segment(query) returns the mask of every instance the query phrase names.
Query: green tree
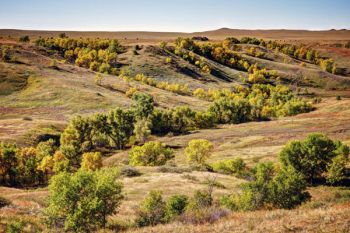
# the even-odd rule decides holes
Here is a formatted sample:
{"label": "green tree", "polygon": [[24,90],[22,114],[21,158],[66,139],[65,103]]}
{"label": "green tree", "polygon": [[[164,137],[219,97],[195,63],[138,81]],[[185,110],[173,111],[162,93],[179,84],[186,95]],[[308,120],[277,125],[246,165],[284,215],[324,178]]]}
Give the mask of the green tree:
{"label": "green tree", "polygon": [[292,141],[287,144],[280,154],[280,159],[281,163],[285,166],[292,166],[297,171],[304,175],[307,180],[312,183],[318,178],[322,177],[323,173],[325,173],[329,165],[332,161],[336,154],[337,145],[331,140],[324,135],[319,133],[314,133],[309,135],[304,141]]}
{"label": "green tree", "polygon": [[130,158],[129,164],[135,166],[157,166],[164,165],[169,159],[173,158],[173,150],[169,148],[168,148],[163,144],[159,142],[155,141],[151,141],[153,142],[148,142],[146,143],[142,146],[134,146],[131,150],[129,154]]}
{"label": "green tree", "polygon": [[16,169],[17,165],[17,159],[16,155],[18,150],[17,146],[15,144],[11,144],[0,142],[0,174],[2,177],[2,184],[8,184],[8,183],[12,186],[16,185],[16,181],[17,171]]}
{"label": "green tree", "polygon": [[136,224],[140,227],[149,226],[149,225],[153,226],[165,222],[166,212],[166,204],[163,199],[162,196],[162,192],[160,191],[151,191],[145,198],[141,204],[139,211],[138,216],[136,220]]}
{"label": "green tree", "polygon": [[135,110],[136,115],[140,118],[147,118],[152,114],[154,107],[154,100],[152,96],[148,94],[140,92],[139,93],[138,91],[133,94],[132,99],[134,102],[132,106]]}
{"label": "green tree", "polygon": [[133,132],[134,126],[134,115],[132,111],[126,110],[122,110],[121,108],[117,108],[117,109],[110,111],[107,117],[107,127],[104,127],[103,132],[104,133],[113,141],[118,149],[123,149],[125,145],[128,141]]}
{"label": "green tree", "polygon": [[312,62],[314,61],[315,55],[315,51],[310,49],[307,51],[306,58],[306,59]]}
{"label": "green tree", "polygon": [[175,108],[170,110],[169,114],[170,128],[172,132],[180,134],[181,133],[186,133],[190,130],[194,128],[195,124],[194,120],[195,114],[195,112],[191,110],[188,106],[179,106]]}
{"label": "green tree", "polygon": [[147,138],[151,133],[152,123],[150,120],[143,118],[138,120],[137,121],[134,126],[134,131],[133,131],[137,141],[144,143]]}
{"label": "green tree", "polygon": [[205,112],[197,111],[195,114],[195,119],[194,119],[196,127],[201,129],[205,129],[212,128],[215,126],[215,117],[213,113],[206,111]]}
{"label": "green tree", "polygon": [[68,126],[61,135],[60,142],[61,146],[60,150],[69,160],[71,164],[76,166],[80,164],[81,158],[81,154],[88,151],[92,149],[93,145],[93,127],[91,122],[89,118],[85,118],[78,116],[71,120]]}
{"label": "green tree", "polygon": [[342,155],[338,155],[334,157],[329,165],[328,164],[326,177],[328,183],[333,184],[338,182],[344,179],[346,176],[345,177],[346,171],[346,165],[348,161],[348,160],[347,156]]}
{"label": "green tree", "polygon": [[279,208],[290,209],[304,202],[310,198],[310,194],[305,191],[307,186],[307,182],[305,180],[303,175],[290,166],[288,166],[279,171],[273,180],[272,186],[270,191],[270,195],[269,200],[270,198],[271,203],[275,208]]}
{"label": "green tree", "polygon": [[185,154],[187,155],[190,162],[199,164],[200,165],[204,165],[207,159],[209,158],[211,150],[213,149],[213,144],[207,140],[203,139],[194,139],[189,142],[188,147],[185,148]]}
{"label": "green tree", "polygon": [[94,171],[100,169],[102,166],[102,158],[100,152],[87,152],[82,155],[81,169],[85,170],[89,170]]}
{"label": "green tree", "polygon": [[237,101],[232,100],[224,97],[217,100],[211,105],[209,107],[208,111],[212,113],[215,117],[216,122],[219,123],[235,123],[233,124],[249,121],[250,117],[251,106],[247,101],[242,99]]}
{"label": "green tree", "polygon": [[60,173],[52,177],[49,186],[49,205],[45,211],[49,221],[52,224],[56,224],[63,223],[65,230],[77,232],[90,232],[102,227],[106,226],[108,216],[116,213],[117,208],[119,205],[122,198],[121,191],[122,187],[121,183],[117,181],[118,174],[115,170],[107,169],[106,170],[92,171],[80,170],[74,174],[70,174],[65,172]]}
{"label": "green tree", "polygon": [[310,196],[306,189],[307,184],[302,174],[298,172],[292,167],[283,167],[280,171],[276,172],[272,163],[259,163],[255,168],[254,180],[241,185],[242,190],[240,194],[234,194],[230,196],[223,197],[221,200],[221,204],[235,211],[249,211],[261,209],[278,208],[290,209],[308,200]]}
{"label": "green tree", "polygon": [[19,174],[20,174],[21,183],[24,185],[33,185],[37,183],[41,177],[39,176],[42,174],[40,170],[37,169],[40,163],[42,158],[38,159],[38,152],[36,148],[30,147],[26,147],[21,149],[17,155],[18,167],[17,165],[18,173]]}

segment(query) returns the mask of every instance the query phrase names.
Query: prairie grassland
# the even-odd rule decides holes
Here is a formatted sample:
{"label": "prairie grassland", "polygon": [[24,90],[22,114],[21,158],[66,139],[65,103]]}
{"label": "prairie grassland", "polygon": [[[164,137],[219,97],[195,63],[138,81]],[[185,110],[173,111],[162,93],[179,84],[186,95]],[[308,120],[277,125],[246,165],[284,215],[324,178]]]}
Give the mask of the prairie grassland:
{"label": "prairie grassland", "polygon": [[[162,191],[165,198],[173,194],[185,194],[191,196],[195,190],[207,189],[210,182],[215,181],[214,190],[215,202],[219,196],[236,192],[240,184],[246,181],[232,176],[191,169],[183,150],[191,139],[207,139],[214,144],[213,152],[208,162],[211,163],[240,156],[249,167],[253,167],[257,162],[268,161],[278,162],[278,153],[289,140],[300,139],[313,132],[323,132],[332,139],[338,139],[350,145],[350,98],[350,78],[324,73],[319,67],[309,64],[302,68],[297,60],[291,60],[289,64],[282,63],[283,55],[277,54],[274,61],[263,60],[245,56],[253,61],[258,61],[268,67],[276,69],[287,78],[287,84],[296,89],[295,78],[307,75],[310,81],[304,88],[308,88],[320,96],[324,96],[322,102],[315,105],[317,109],[312,112],[268,121],[254,122],[232,125],[220,125],[213,129],[197,130],[181,136],[167,135],[163,137],[152,136],[147,140],[158,140],[175,149],[175,158],[164,167],[136,167],[142,174],[136,177],[122,177],[124,199],[118,213],[110,218],[110,222],[131,225],[140,202],[149,191],[157,189]],[[209,102],[190,96],[176,94],[134,81],[127,82],[119,77],[105,74],[101,86],[94,83],[95,72],[58,61],[56,69],[49,65],[53,58],[62,59],[39,51],[35,47],[11,42],[15,45],[17,63],[0,62],[0,141],[14,141],[22,145],[27,145],[30,138],[42,130],[60,134],[70,119],[77,114],[88,115],[98,112],[104,112],[116,107],[129,108],[133,102],[124,94],[131,86],[153,95],[157,107],[170,108],[180,105],[188,105],[193,109],[200,110],[208,108]],[[294,210],[280,210],[233,213],[213,224],[195,225],[187,225],[179,222],[142,229],[132,228],[129,232],[349,232],[350,200],[349,190],[337,187],[322,186],[308,188],[313,199]],[[206,59],[208,63],[223,75],[219,76],[201,73],[197,67],[176,56],[166,53],[162,53],[156,44],[161,40],[176,36],[171,34],[143,40],[128,39],[128,51],[118,57],[125,66],[129,66],[133,74],[144,73],[160,81],[188,84],[191,90],[200,87],[207,89],[232,87],[235,83],[243,84],[240,75],[248,75]],[[43,212],[48,192],[46,187],[28,190],[0,187],[0,195],[12,201],[11,205],[0,209],[0,232],[4,230],[4,225],[15,220],[33,223],[35,230],[44,231]],[[128,162],[128,149],[105,156],[103,162],[104,166],[125,166]],[[142,44],[143,48],[136,55],[132,54],[131,45]],[[224,37],[225,33],[218,31],[215,38]],[[173,61],[168,64],[164,59],[170,55]],[[342,65],[349,67],[343,56]],[[346,98],[335,100],[336,94]],[[341,36],[348,39],[348,32]],[[71,33],[78,38],[80,33]],[[36,31],[29,36],[35,37]]]}

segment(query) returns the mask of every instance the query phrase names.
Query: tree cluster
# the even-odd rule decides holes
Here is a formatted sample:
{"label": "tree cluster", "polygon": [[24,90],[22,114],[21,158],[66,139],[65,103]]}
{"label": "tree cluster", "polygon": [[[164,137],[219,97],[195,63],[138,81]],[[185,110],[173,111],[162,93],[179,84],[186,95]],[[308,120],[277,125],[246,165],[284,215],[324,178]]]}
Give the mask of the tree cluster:
{"label": "tree cluster", "polygon": [[117,40],[101,39],[75,39],[65,37],[51,38],[40,38],[35,41],[36,45],[45,47],[51,50],[56,51],[69,62],[74,63],[79,66],[93,70],[102,73],[117,74],[117,57],[118,53],[122,53],[124,49]]}

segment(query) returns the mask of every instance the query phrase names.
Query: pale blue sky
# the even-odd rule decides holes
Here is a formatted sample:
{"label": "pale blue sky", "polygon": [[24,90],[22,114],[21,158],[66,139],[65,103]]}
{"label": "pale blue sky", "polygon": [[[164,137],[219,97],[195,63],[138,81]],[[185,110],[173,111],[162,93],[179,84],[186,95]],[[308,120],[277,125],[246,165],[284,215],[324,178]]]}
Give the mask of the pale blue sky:
{"label": "pale blue sky", "polygon": [[350,28],[350,0],[247,0],[243,1],[233,0],[116,0],[51,0],[0,0],[0,28],[64,30],[131,31],[139,30],[146,31],[177,31],[190,32],[217,29],[223,27],[246,29],[307,29],[320,30]]}

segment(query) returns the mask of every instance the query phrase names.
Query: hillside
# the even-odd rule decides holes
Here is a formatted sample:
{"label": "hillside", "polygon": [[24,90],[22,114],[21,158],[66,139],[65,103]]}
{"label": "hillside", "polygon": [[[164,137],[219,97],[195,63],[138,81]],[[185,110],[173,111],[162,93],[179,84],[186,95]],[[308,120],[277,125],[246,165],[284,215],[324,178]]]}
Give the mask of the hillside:
{"label": "hillside", "polygon": [[[100,153],[102,168],[117,168],[123,172],[118,178],[123,185],[122,192],[123,198],[117,212],[108,217],[107,232],[121,231],[126,232],[300,232],[346,232],[348,228],[350,198],[349,185],[349,161],[344,164],[345,178],[334,185],[324,182],[323,173],[304,189],[310,194],[310,199],[290,208],[278,208],[273,204],[269,203],[254,211],[232,211],[219,205],[221,197],[242,192],[240,185],[254,181],[255,165],[273,162],[274,176],[283,170],[279,154],[290,140],[303,140],[313,133],[323,133],[338,146],[337,140],[350,147],[350,54],[343,44],[350,39],[350,32],[346,30],[330,31],[248,30],[220,29],[215,31],[193,33],[139,32],[67,32],[60,38],[56,37],[62,32],[48,31],[0,30],[0,44],[2,57],[0,61],[0,141],[14,143],[18,145],[19,170],[23,169],[25,157],[30,157],[39,148],[38,144],[53,139],[55,144],[51,157],[61,150],[69,154],[62,145],[81,140],[76,157],[86,153]],[[18,174],[20,183],[12,186],[11,175],[1,177],[0,196],[10,200],[11,204],[0,209],[0,232],[16,221],[20,222],[28,232],[38,231],[59,232],[63,230],[61,221],[51,229],[46,228],[42,215],[49,195],[48,180],[55,172],[43,172],[36,167],[24,174],[39,173],[37,182]],[[192,197],[195,190],[210,190],[212,206],[201,216],[182,215],[167,223],[144,227],[137,227],[135,221],[139,215],[140,203],[151,190],[161,190],[165,200],[176,194]],[[150,142],[160,142],[172,151],[172,156],[160,165],[134,164],[131,155],[136,145],[142,147]],[[194,166],[188,160],[186,148],[191,140],[204,139],[211,143],[210,155],[205,164]],[[241,157],[244,164],[244,173],[239,175],[216,170],[215,165]],[[116,143],[114,129],[127,127],[130,123],[133,127],[121,146]],[[147,95],[152,97],[152,110],[147,121],[143,122],[136,110],[148,111]],[[143,140],[137,139],[135,127],[139,122],[148,132]],[[175,40],[179,37],[208,36],[209,42],[187,39]],[[70,157],[70,177],[81,166]],[[31,41],[19,42],[17,38],[27,34]],[[79,114],[83,120],[75,126],[72,120]],[[116,120],[118,113],[125,118],[121,123]],[[137,102],[137,93],[142,93],[141,102]],[[84,132],[69,134],[78,128]],[[233,39],[223,40],[227,37],[238,37],[237,42]],[[162,151],[162,160],[166,157],[167,151]],[[338,42],[344,47],[334,47]],[[86,147],[88,140],[94,141]],[[256,38],[241,39],[247,36]]]}

